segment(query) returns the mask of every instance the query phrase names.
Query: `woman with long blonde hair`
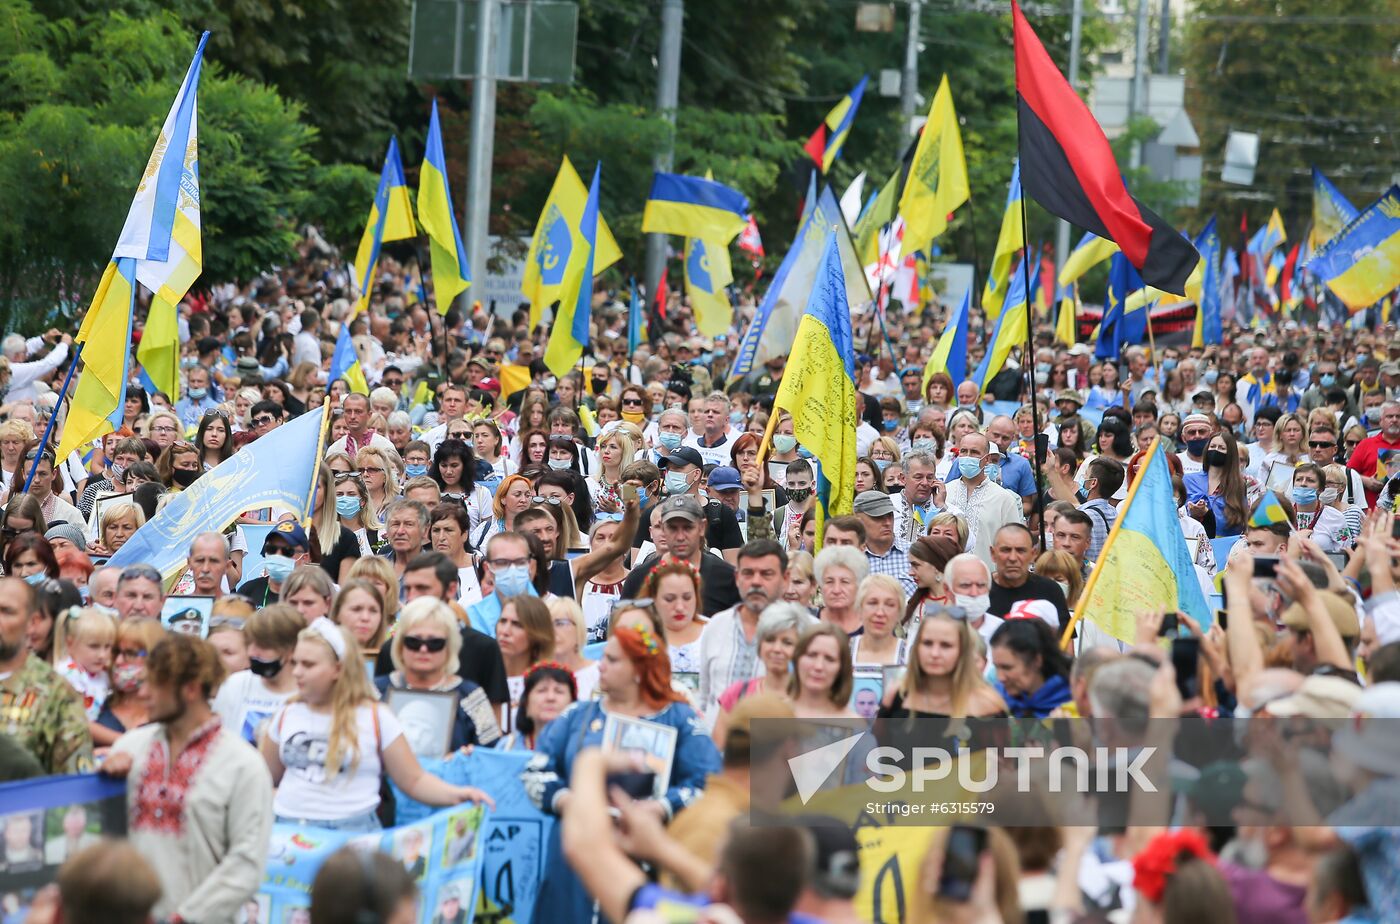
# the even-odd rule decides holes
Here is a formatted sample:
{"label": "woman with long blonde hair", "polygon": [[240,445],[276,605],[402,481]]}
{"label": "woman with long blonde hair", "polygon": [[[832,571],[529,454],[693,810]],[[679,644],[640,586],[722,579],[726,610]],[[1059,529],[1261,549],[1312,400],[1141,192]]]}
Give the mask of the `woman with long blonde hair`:
{"label": "woman with long blonde hair", "polygon": [[617,426],[605,431],[598,441],[599,472],[585,479],[597,509],[604,513],[614,514],[622,512],[621,489],[622,478],[621,472],[635,460],[637,444],[625,427]]}
{"label": "woman with long blonde hair", "polygon": [[396,466],[392,464],[388,453],[376,447],[367,446],[356,452],[355,463],[363,480],[369,499],[369,515],[371,522],[383,526],[383,510],[388,503],[398,497],[401,489],[397,479]]}
{"label": "woman with long blonde hair", "polygon": [[393,711],[379,701],[363,667],[363,655],[353,635],[322,616],[300,633],[290,662],[298,693],[272,717],[259,747],[278,788],[273,807],[279,821],[352,832],[372,832],[380,829],[380,779],[385,772],[409,797],[429,805],[448,806],[466,802],[494,804],[490,797],[479,789],[452,785],[423,770],[414,754]]}
{"label": "woman with long blonde hair", "polygon": [[1000,695],[984,678],[978,664],[979,647],[977,633],[953,608],[925,613],[918,626],[909,655],[902,683],[885,691],[884,700],[877,716],[881,718],[950,717],[986,717],[1006,714],[1007,708]]}
{"label": "woman with long blonde hair", "polygon": [[1084,581],[1078,560],[1065,551],[1051,549],[1041,554],[1035,562],[1034,573],[1050,579],[1059,584],[1065,595],[1067,606],[1072,609],[1076,604],[1084,586]]}

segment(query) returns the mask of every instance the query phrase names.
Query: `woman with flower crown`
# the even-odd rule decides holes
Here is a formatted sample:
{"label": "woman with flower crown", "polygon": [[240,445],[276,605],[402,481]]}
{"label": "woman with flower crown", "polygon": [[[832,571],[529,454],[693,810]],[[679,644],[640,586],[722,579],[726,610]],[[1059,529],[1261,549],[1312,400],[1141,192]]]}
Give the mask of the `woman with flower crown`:
{"label": "woman with flower crown", "polygon": [[[619,624],[612,632],[604,648],[599,667],[598,689],[602,699],[576,702],[547,726],[536,744],[537,753],[522,775],[527,794],[541,810],[559,815],[571,797],[568,785],[575,756],[586,748],[604,746],[604,731],[610,716],[637,719],[676,730],[667,788],[658,796],[642,802],[662,819],[668,819],[699,796],[708,776],[720,770],[720,756],[702,720],[671,685],[671,665],[665,642],[651,630]],[[556,824],[536,910],[536,921],[590,921],[593,902],[563,857]]]}

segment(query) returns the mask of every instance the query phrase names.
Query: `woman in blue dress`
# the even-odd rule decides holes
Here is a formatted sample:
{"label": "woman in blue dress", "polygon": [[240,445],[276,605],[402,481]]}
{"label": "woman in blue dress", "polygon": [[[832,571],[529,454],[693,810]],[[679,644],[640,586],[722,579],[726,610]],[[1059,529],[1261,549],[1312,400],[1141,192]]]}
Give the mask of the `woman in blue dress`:
{"label": "woman in blue dress", "polygon": [[1184,475],[1183,482],[1187,500],[1186,509],[1189,516],[1201,522],[1210,538],[1236,536],[1243,533],[1250,511],[1263,495],[1263,487],[1241,469],[1239,447],[1234,437],[1228,430],[1222,430],[1211,437],[1203,456],[1204,471]]}
{"label": "woman in blue dress", "polygon": [[[608,717],[637,718],[676,730],[669,780],[664,794],[648,803],[665,820],[698,797],[708,776],[721,770],[720,756],[701,719],[671,685],[670,661],[663,639],[651,630],[619,624],[612,632],[601,656],[597,689],[602,699],[575,703],[546,727],[537,744],[537,753],[521,775],[528,795],[539,809],[558,815],[570,798],[568,785],[575,756],[585,748],[602,746]],[[592,921],[594,904],[563,857],[555,825],[533,921],[542,922]]]}

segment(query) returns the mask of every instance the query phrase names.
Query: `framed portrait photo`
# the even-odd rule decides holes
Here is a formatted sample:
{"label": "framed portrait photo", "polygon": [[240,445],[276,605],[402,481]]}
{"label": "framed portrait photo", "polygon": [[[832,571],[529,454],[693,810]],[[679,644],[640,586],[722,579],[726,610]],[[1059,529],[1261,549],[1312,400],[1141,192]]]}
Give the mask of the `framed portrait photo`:
{"label": "framed portrait photo", "polygon": [[163,603],[161,613],[161,622],[169,631],[206,638],[208,633],[214,598],[202,596],[173,595],[166,598]]}
{"label": "framed portrait photo", "polygon": [[639,718],[622,716],[615,713],[609,713],[603,730],[602,751],[607,752],[615,751],[640,754],[647,771],[655,774],[655,797],[660,798],[668,789],[678,735],[676,728]]}
{"label": "framed portrait photo", "polygon": [[398,719],[411,750],[420,759],[441,759],[448,751],[458,707],[458,693],[451,692],[408,690],[391,687],[387,692],[386,703]]}

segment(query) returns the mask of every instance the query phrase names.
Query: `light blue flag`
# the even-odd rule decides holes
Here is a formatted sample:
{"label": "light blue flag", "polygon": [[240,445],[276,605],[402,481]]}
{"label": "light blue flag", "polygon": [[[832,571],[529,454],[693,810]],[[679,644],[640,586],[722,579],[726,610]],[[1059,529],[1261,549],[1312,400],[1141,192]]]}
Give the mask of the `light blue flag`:
{"label": "light blue flag", "polygon": [[118,569],[137,563],[154,565],[168,581],[185,569],[191,541],[202,532],[220,532],[245,511],[269,507],[295,514],[299,519],[308,515],[318,457],[323,408],[315,408],[244,447],[184,490],[135,533],[107,562]]}
{"label": "light blue flag", "polygon": [[635,277],[629,279],[629,309],[628,332],[628,351],[629,355],[635,354],[641,341],[642,310]]}
{"label": "light blue flag", "polygon": [[1216,226],[1216,220],[1213,215],[1194,243],[1201,257],[1203,266],[1201,292],[1202,335],[1204,344],[1221,344],[1223,336],[1221,314],[1221,256],[1222,244]]}
{"label": "light blue flag", "polygon": [[771,358],[785,355],[792,344],[816,278],[827,235],[836,230],[848,302],[853,311],[863,311],[871,301],[870,290],[835,196],[827,186],[817,194],[814,180],[797,236],[779,268],[740,344],[737,358],[730,374],[731,382],[753,373]]}

